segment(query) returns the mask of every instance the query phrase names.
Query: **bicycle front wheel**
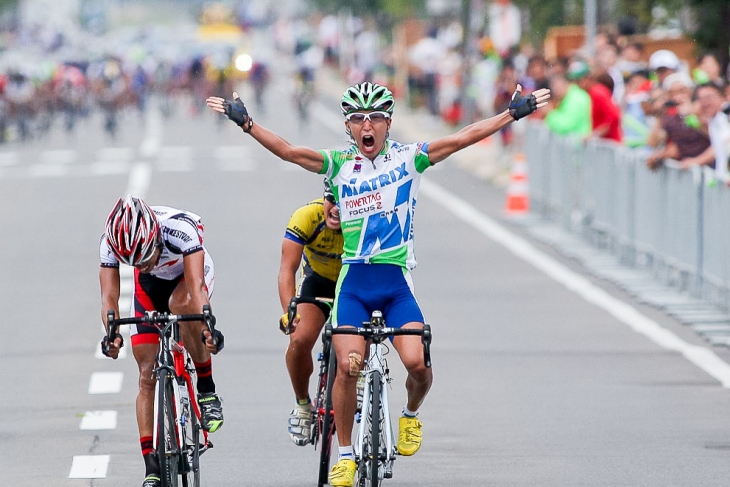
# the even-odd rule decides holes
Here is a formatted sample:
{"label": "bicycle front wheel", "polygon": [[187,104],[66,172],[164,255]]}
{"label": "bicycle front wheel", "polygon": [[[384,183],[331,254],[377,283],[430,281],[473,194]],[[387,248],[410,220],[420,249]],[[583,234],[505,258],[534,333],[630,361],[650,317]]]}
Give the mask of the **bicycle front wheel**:
{"label": "bicycle front wheel", "polygon": [[[195,412],[195,408],[191,401],[196,401],[194,391],[186,382],[183,387],[187,388],[189,400],[183,409],[183,418],[184,423],[183,430],[183,449],[181,470],[183,487],[200,487],[200,467],[199,463],[200,453],[200,433],[202,428],[199,417]],[[194,393],[189,398],[191,389]]]}
{"label": "bicycle front wheel", "polygon": [[178,439],[176,423],[175,397],[173,388],[177,385],[166,369],[160,368],[158,372],[157,383],[157,406],[155,427],[157,444],[156,449],[160,470],[162,487],[178,487],[179,456]]}
{"label": "bicycle front wheel", "polygon": [[368,459],[369,463],[370,483],[370,487],[378,487],[380,479],[379,474],[380,452],[380,428],[381,424],[380,419],[382,414],[380,401],[381,381],[381,376],[379,371],[375,370],[371,374],[371,379],[372,383],[371,388],[372,393],[371,398],[370,425],[370,444],[371,448]]}
{"label": "bicycle front wheel", "polygon": [[321,381],[317,401],[316,422],[321,425],[320,433],[320,454],[318,487],[322,487],[328,483],[328,476],[330,468],[333,438],[335,433],[334,412],[332,406],[332,388],[334,381],[336,369],[336,359],[334,347],[330,346],[328,356],[328,365],[326,371],[326,380]]}

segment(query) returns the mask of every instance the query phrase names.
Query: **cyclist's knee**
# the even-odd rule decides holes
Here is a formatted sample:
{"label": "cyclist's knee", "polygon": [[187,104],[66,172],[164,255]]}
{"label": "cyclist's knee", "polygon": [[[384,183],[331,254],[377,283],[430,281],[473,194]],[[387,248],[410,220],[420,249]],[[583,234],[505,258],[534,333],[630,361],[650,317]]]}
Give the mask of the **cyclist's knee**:
{"label": "cyclist's knee", "polygon": [[350,350],[344,360],[338,360],[338,373],[337,377],[341,377],[343,380],[350,381],[356,381],[359,376],[360,371],[362,367],[362,354],[356,350]]}
{"label": "cyclist's knee", "polygon": [[404,364],[409,374],[412,378],[418,382],[429,382],[432,378],[432,372],[431,368],[425,366],[425,364],[422,359],[419,361],[415,361],[408,364]]}

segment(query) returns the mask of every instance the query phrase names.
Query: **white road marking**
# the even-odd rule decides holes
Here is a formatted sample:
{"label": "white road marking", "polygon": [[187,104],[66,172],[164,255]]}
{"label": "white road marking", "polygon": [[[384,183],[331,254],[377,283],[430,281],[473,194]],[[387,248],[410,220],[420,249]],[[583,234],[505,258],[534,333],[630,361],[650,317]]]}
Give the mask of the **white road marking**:
{"label": "white road marking", "polygon": [[133,165],[130,175],[127,190],[127,194],[131,194],[138,197],[144,197],[149,186],[152,171],[149,163],[139,162]]}
{"label": "white road marking", "polygon": [[110,455],[86,455],[84,456],[74,456],[73,458],[71,470],[68,478],[86,479],[101,478],[105,478],[106,476]]}
{"label": "white road marking", "polygon": [[132,160],[134,156],[135,151],[130,147],[105,147],[107,148],[102,148],[97,152],[97,156],[99,160],[106,161],[117,161],[115,162],[124,161],[128,162]]}
{"label": "white road marking", "polygon": [[161,114],[156,110],[147,110],[145,121],[146,135],[140,147],[140,154],[144,157],[153,157],[158,153],[161,147],[163,132],[163,122]]}
{"label": "white road marking", "polygon": [[0,153],[0,167],[5,167],[15,165],[18,163],[18,154],[15,152],[9,152],[5,153]]}
{"label": "white road marking", "polygon": [[162,172],[189,172],[193,170],[194,166],[194,162],[190,159],[160,159],[155,164],[155,169]]}
{"label": "white road marking", "polygon": [[220,171],[247,172],[254,171],[257,167],[256,162],[251,160],[220,160],[217,162],[217,166]]}
{"label": "white road marking", "polygon": [[82,418],[80,424],[80,430],[102,430],[115,429],[117,426],[117,411],[111,410],[106,410],[104,411],[87,411]]}
{"label": "white road marking", "polygon": [[690,344],[644,315],[628,304],[612,296],[586,279],[550,257],[539,250],[526,240],[512,233],[458,197],[424,178],[420,183],[424,194],[452,212],[455,216],[503,246],[519,258],[529,263],[589,302],[606,311],[638,333],[642,334],[658,345],[666,349],[680,353],[688,360],[720,382],[724,388],[730,388],[730,366],[709,349],[704,347]]}
{"label": "white road marking", "polygon": [[64,164],[54,163],[44,163],[42,164],[35,164],[28,167],[28,172],[31,177],[57,177],[62,176],[68,173],[68,166]]}
{"label": "white road marking", "polygon": [[92,174],[98,175],[119,174],[123,174],[129,171],[131,166],[129,162],[125,161],[108,161],[99,161],[91,164],[90,169]]}
{"label": "white road marking", "polygon": [[215,148],[214,153],[214,158],[221,160],[237,160],[244,159],[250,156],[250,151],[249,147],[242,145],[238,146],[220,146]]}
{"label": "white road marking", "polygon": [[40,153],[39,158],[39,163],[53,165],[57,164],[70,164],[76,161],[78,157],[77,151],[73,150],[47,150]]}
{"label": "white road marking", "polygon": [[91,376],[88,391],[89,394],[111,394],[120,392],[123,380],[123,372],[94,372]]}

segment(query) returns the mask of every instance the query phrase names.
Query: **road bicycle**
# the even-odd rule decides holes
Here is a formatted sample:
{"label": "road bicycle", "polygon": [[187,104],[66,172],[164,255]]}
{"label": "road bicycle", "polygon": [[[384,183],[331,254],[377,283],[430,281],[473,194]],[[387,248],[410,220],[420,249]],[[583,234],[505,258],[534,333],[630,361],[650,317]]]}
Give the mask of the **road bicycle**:
{"label": "road bicycle", "polygon": [[[424,324],[423,329],[408,329],[387,327],[381,311],[377,310],[372,312],[370,321],[364,322],[362,328],[333,328],[330,323],[326,323],[323,335],[323,342],[331,342],[332,336],[338,334],[359,335],[369,341],[369,351],[362,374],[365,380],[359,424],[353,447],[354,458],[357,464],[355,485],[359,487],[378,487],[384,479],[392,478],[393,466],[397,452],[397,445],[391,419],[388,398],[388,386],[392,380],[389,376],[389,370],[385,357],[388,348],[383,342],[392,336],[409,335],[420,335],[424,352],[424,364],[431,368],[430,347],[432,335],[430,325]],[[331,386],[326,393],[331,396]]]}
{"label": "road bicycle", "polygon": [[116,336],[119,325],[144,324],[154,324],[160,335],[160,341],[155,372],[157,386],[155,390],[153,444],[160,467],[162,487],[200,487],[200,456],[213,446],[201,424],[201,412],[198,403],[195,377],[196,371],[193,361],[183,344],[180,332],[179,322],[190,321],[203,321],[216,342],[215,319],[209,306],[205,305],[201,314],[178,315],[153,311],[147,311],[143,317],[116,318],[113,309],[107,312],[108,338],[110,342]]}
{"label": "road bicycle", "polygon": [[[322,487],[327,484],[331,460],[333,438],[335,433],[334,412],[332,406],[331,391],[334,380],[336,368],[336,361],[334,351],[330,340],[325,340],[323,334],[322,349],[318,354],[319,370],[317,381],[317,391],[312,411],[312,424],[310,436],[310,442],[316,450],[319,446],[320,452],[318,478],[318,487]],[[291,325],[297,313],[297,305],[302,303],[319,304],[325,304],[331,307],[333,299],[329,298],[315,298],[296,296],[291,299],[287,309],[288,315],[288,322],[286,326],[280,324],[282,332],[288,335],[292,332]]]}

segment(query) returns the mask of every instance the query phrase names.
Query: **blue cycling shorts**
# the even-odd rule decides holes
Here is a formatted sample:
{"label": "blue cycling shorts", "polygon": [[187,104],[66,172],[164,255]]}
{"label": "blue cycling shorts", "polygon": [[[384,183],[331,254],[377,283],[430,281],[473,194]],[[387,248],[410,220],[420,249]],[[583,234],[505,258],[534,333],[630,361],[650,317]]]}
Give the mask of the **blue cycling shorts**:
{"label": "blue cycling shorts", "polygon": [[411,322],[424,323],[424,317],[414,295],[411,276],[407,269],[393,264],[344,264],[339,276],[333,311],[333,326],[346,325],[361,327],[363,322],[369,322],[373,310],[382,310],[387,326],[397,328]]}

